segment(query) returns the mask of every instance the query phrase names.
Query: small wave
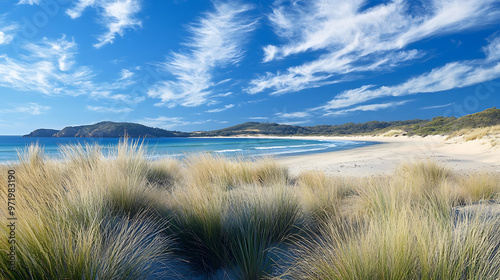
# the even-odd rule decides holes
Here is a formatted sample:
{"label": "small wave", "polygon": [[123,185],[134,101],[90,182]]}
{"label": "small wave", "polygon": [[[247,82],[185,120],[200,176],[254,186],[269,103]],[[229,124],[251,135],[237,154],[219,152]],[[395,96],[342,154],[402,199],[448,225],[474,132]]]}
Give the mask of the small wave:
{"label": "small wave", "polygon": [[288,146],[273,146],[269,147],[257,147],[254,149],[260,150],[275,149],[282,149],[290,147]]}
{"label": "small wave", "polygon": [[222,153],[231,152],[235,152],[242,151],[242,149],[230,149],[226,150],[214,151],[217,153]]}
{"label": "small wave", "polygon": [[291,149],[295,148],[314,147],[321,147],[320,149],[330,148],[335,147],[337,147],[337,144],[331,143],[327,144],[311,144],[297,145],[281,146],[261,147],[257,147],[254,149],[258,150],[262,150],[281,149]]}
{"label": "small wave", "polygon": [[295,150],[283,151],[279,152],[269,153],[267,154],[272,154],[276,155],[281,154],[300,153],[309,152],[318,151],[328,149],[328,147],[323,147],[321,148],[309,149]]}

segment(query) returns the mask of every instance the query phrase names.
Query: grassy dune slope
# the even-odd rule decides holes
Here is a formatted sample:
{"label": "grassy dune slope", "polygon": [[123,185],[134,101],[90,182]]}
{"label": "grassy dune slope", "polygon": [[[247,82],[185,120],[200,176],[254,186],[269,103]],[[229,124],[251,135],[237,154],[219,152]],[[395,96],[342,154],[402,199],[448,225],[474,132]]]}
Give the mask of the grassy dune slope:
{"label": "grassy dune slope", "polygon": [[[117,147],[117,157],[107,158],[98,147],[69,146],[63,148],[65,159],[61,161],[45,159],[42,150],[34,145],[21,155],[21,164],[0,167],[0,181],[7,182],[8,169],[16,171],[16,272],[10,271],[7,256],[10,246],[6,237],[10,230],[3,225],[0,243],[0,279],[180,279],[218,277],[234,279],[498,279],[500,275],[500,205],[500,174],[456,174],[432,162],[415,162],[402,165],[391,176],[366,178],[330,177],[318,171],[304,173],[292,179],[285,168],[268,158],[251,161],[200,155],[181,161],[169,160],[148,161],[140,144],[125,141]],[[7,188],[0,188],[1,205],[7,205]],[[1,207],[0,212],[3,221],[7,221],[6,207]],[[180,263],[188,269],[180,271]]]}

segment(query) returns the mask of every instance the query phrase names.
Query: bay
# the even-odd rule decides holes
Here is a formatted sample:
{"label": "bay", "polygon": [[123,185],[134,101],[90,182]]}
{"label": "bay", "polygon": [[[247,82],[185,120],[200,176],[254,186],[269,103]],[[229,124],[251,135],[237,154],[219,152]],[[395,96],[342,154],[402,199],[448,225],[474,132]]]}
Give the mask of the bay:
{"label": "bay", "polygon": [[[168,157],[176,158],[198,153],[210,153],[230,157],[279,156],[286,156],[334,151],[349,149],[375,144],[376,142],[320,140],[277,138],[250,138],[238,137],[236,138],[162,138],[128,139],[128,141],[138,141],[143,144],[147,153],[147,157],[152,159]],[[0,163],[15,162],[19,161],[19,153],[23,153],[29,145],[37,144],[42,147],[47,157],[56,159],[61,157],[60,148],[65,145],[102,145],[104,152],[109,151],[112,156],[113,149],[124,139],[116,138],[74,138],[40,137],[0,136]]]}

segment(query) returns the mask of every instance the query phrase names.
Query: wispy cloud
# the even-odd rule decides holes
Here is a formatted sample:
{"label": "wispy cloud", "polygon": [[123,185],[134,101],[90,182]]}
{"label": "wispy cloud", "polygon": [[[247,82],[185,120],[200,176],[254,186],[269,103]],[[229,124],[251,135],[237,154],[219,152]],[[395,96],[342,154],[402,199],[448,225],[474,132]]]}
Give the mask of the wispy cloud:
{"label": "wispy cloud", "polygon": [[447,104],[439,105],[431,106],[421,107],[420,109],[426,110],[431,109],[443,108],[446,107],[454,105],[454,103],[449,103]]}
{"label": "wispy cloud", "polygon": [[500,47],[500,37],[492,40],[484,50],[486,54],[486,59],[481,59],[455,62],[449,63],[443,66],[421,75],[410,79],[403,83],[397,85],[376,87],[372,85],[366,85],[359,88],[345,91],[336,96],[335,98],[319,108],[329,110],[348,107],[374,99],[384,97],[393,96],[401,96],[421,93],[438,92],[457,88],[461,88],[492,80],[500,77],[500,52],[495,51]]}
{"label": "wispy cloud", "polygon": [[25,104],[11,104],[11,108],[5,109],[0,109],[0,114],[13,113],[18,113],[35,115],[39,115],[51,109],[51,108],[52,107],[39,105],[38,103],[29,103]]}
{"label": "wispy cloud", "polygon": [[279,122],[279,124],[288,125],[298,125],[307,123],[310,121],[291,121],[289,122]]}
{"label": "wispy cloud", "polygon": [[256,120],[266,120],[269,118],[267,117],[250,117],[247,119]]}
{"label": "wispy cloud", "polygon": [[362,0],[345,1],[319,0],[306,3],[299,3],[295,1],[279,1],[268,16],[269,20],[277,35],[286,42],[282,45],[269,45],[264,47],[264,62],[282,59],[292,55],[298,55],[308,52],[319,52],[319,58],[276,73],[267,73],[251,81],[246,91],[253,94],[269,90],[274,94],[282,94],[320,86],[342,80],[347,73],[379,70],[395,67],[409,60],[420,58],[424,53],[419,50],[403,50],[411,43],[427,38],[461,31],[466,29],[480,27],[500,20],[498,7],[495,0],[431,0],[427,3],[417,7],[418,3],[413,3],[397,0],[365,9],[366,1]]}
{"label": "wispy cloud", "polygon": [[[52,41],[44,38],[41,42],[23,45],[22,48],[25,52],[19,59],[11,58],[6,55],[0,55],[0,86],[13,88],[24,91],[31,91],[40,92],[49,95],[63,93],[69,88],[78,88],[78,85],[88,84],[93,76],[89,68],[85,67],[80,67],[74,68],[74,54],[77,48],[76,43],[72,40],[67,40],[64,36],[60,39]],[[72,95],[78,95],[84,92],[72,92]]]}
{"label": "wispy cloud", "polygon": [[144,118],[136,121],[138,122],[148,126],[154,127],[158,127],[166,129],[178,129],[181,127],[193,125],[197,125],[202,124],[213,121],[212,119],[205,120],[199,121],[189,121],[182,117],[172,117],[160,116],[156,118]]}
{"label": "wispy cloud", "polygon": [[280,118],[306,118],[311,116],[310,113],[306,112],[301,112],[287,113],[283,113],[279,112],[281,113],[276,113],[275,115]]}
{"label": "wispy cloud", "polygon": [[210,113],[216,113],[228,110],[229,109],[234,107],[234,104],[230,104],[225,106],[224,107],[215,109],[208,110],[205,112]]}
{"label": "wispy cloud", "polygon": [[384,109],[393,108],[403,105],[413,100],[406,100],[404,101],[396,102],[392,102],[376,104],[363,105],[348,109],[334,111],[330,111],[324,114],[323,116],[334,116],[345,115],[353,112],[360,111],[376,111]]}
{"label": "wispy cloud", "polygon": [[148,95],[154,98],[160,98],[162,102],[157,105],[172,107],[179,105],[191,107],[198,106],[206,103],[207,99],[215,95],[213,87],[219,84],[213,78],[213,71],[218,68],[238,64],[244,55],[242,44],[248,36],[255,28],[256,22],[250,19],[246,14],[253,7],[236,2],[221,3],[214,2],[214,11],[207,13],[197,22],[189,27],[192,36],[186,45],[189,49],[184,52],[171,53],[166,62],[161,65],[163,71],[173,76],[175,80],[162,81],[157,83],[149,90]]}
{"label": "wispy cloud", "polygon": [[[98,37],[98,42],[94,44],[94,47],[99,48],[107,44],[112,44],[117,35],[123,36],[125,30],[130,28],[134,29],[142,26],[142,22],[136,18],[136,14],[141,10],[141,0],[77,0],[74,7],[65,12],[73,19],[79,18],[87,8],[96,8],[100,17],[100,22],[106,27],[107,31]],[[38,3],[38,1],[33,0],[21,1],[24,2],[29,2],[29,4]]]}
{"label": "wispy cloud", "polygon": [[17,58],[12,58],[4,54],[0,56],[0,86],[11,88],[22,91],[26,91],[45,94],[46,95],[68,95],[73,96],[84,95],[88,95],[94,98],[105,98],[113,100],[119,100],[135,103],[140,102],[145,98],[135,97],[121,93],[116,93],[116,91],[121,91],[132,85],[136,82],[132,73],[128,70],[124,70],[118,78],[113,82],[98,83],[94,82],[95,74],[89,66],[78,66],[76,61],[77,49],[77,45],[73,39],[69,40],[63,35],[60,39],[52,40],[45,38],[38,42],[29,43],[20,46],[20,53]]}
{"label": "wispy cloud", "polygon": [[39,4],[40,0],[21,0],[17,3],[20,4],[28,4],[30,5]]}
{"label": "wispy cloud", "polygon": [[18,25],[14,24],[4,24],[0,19],[0,25],[2,25],[2,27],[0,27],[0,45],[8,44],[13,40],[14,36],[15,35],[13,35],[16,29],[18,29]]}
{"label": "wispy cloud", "polygon": [[131,108],[114,108],[98,106],[94,106],[88,105],[86,108],[91,111],[102,113],[127,113],[133,111],[133,109]]}

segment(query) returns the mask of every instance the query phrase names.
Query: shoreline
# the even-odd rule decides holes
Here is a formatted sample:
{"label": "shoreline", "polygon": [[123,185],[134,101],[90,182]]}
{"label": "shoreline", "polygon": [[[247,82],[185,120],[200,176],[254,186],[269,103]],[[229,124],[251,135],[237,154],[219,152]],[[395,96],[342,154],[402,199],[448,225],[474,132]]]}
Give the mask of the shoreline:
{"label": "shoreline", "polygon": [[327,175],[336,176],[350,176],[359,177],[391,174],[398,165],[405,162],[420,160],[432,160],[454,171],[465,173],[478,172],[500,172],[500,147],[491,145],[486,138],[466,142],[461,137],[457,137],[449,139],[445,136],[429,136],[425,137],[415,136],[384,137],[380,136],[347,136],[345,137],[311,137],[302,139],[321,140],[342,140],[355,141],[378,142],[378,144],[365,146],[352,149],[305,155],[276,158],[278,162],[288,167],[290,172],[294,176],[304,171],[313,170],[323,170]]}
{"label": "shoreline", "polygon": [[203,137],[207,138],[261,138],[320,140],[376,142],[376,144],[338,151],[319,152],[301,155],[287,155],[274,157],[277,162],[287,167],[292,176],[296,176],[305,171],[314,170],[320,170],[331,176],[346,176],[359,177],[385,175],[389,175],[402,163],[419,160],[432,160],[456,172],[467,173],[477,172],[498,173],[500,169],[500,145],[492,146],[488,137],[470,141],[466,141],[461,137],[448,138],[447,136],[435,135],[423,137],[419,136],[400,136],[396,137],[374,136],[280,136],[258,135],[238,135],[240,136],[216,137]]}
{"label": "shoreline", "polygon": [[[500,144],[493,146],[491,142],[492,137],[488,136],[484,138],[470,141],[465,141],[462,136],[449,139],[445,136],[436,135],[423,137],[419,136],[400,136],[396,137],[376,136],[280,136],[258,135],[236,135],[238,136],[194,137],[185,138],[222,138],[291,139],[316,140],[373,142],[373,143],[359,147],[335,151],[315,152],[307,154],[289,155],[274,155],[273,158],[280,164],[287,167],[292,176],[296,176],[302,172],[312,170],[320,170],[331,176],[350,176],[359,177],[383,175],[390,175],[398,165],[405,162],[420,160],[432,160],[454,171],[465,173],[478,172],[493,172],[498,173],[500,169]],[[3,161],[2,165],[8,163]]]}

